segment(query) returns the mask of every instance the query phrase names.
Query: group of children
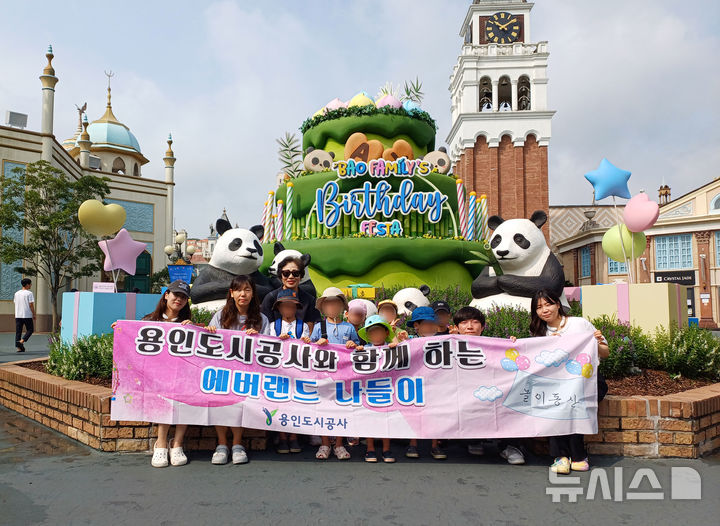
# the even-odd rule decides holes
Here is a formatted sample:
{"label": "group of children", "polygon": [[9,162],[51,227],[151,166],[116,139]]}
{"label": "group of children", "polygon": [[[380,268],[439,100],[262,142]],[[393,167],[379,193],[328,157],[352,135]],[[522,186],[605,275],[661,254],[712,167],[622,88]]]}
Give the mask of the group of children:
{"label": "group of children", "polygon": [[[238,276],[233,281],[228,292],[225,306],[214,315],[207,329],[214,333],[218,328],[273,335],[282,339],[299,339],[307,343],[343,345],[349,351],[367,346],[396,346],[405,339],[450,334],[481,336],[485,327],[485,315],[474,307],[462,307],[453,316],[448,302],[438,300],[429,306],[416,307],[404,325],[414,334],[402,329],[397,306],[391,299],[377,302],[377,314],[369,313],[367,300],[348,300],[342,290],[336,287],[326,288],[314,304],[321,315],[321,321],[310,325],[297,316],[303,307],[297,289],[278,290],[272,309],[273,321],[261,311],[253,280],[248,276]],[[559,298],[540,290],[530,310],[539,327],[531,327],[537,336],[565,331],[567,327],[578,325],[578,330],[590,330],[575,319],[564,316]],[[169,287],[154,312],[144,318],[148,320],[191,323],[188,304],[189,286],[183,282],[174,282]],[[565,473],[571,469],[587,470],[588,466],[581,435],[551,438],[558,455],[553,466],[554,471]],[[168,424],[159,424],[158,439],[154,447],[152,465],[158,467],[173,465],[184,465],[187,461],[181,447],[186,426],[178,425],[172,444],[168,443]],[[249,461],[242,443],[242,427],[231,427],[232,447],[228,448],[228,427],[216,426],[218,445],[212,457],[212,464],[226,464],[230,458],[235,465]],[[352,457],[345,445],[346,437],[312,436],[309,443],[318,447],[315,458],[325,461],[333,453],[339,461]],[[382,446],[380,459],[376,451],[376,437],[367,437],[365,461],[391,463],[396,461],[391,449],[389,438],[379,438]],[[298,453],[303,450],[296,434],[278,433],[276,447],[278,453]],[[525,460],[522,451],[512,440],[502,441],[500,456],[511,464],[523,464]],[[432,438],[430,451],[433,458],[440,461],[447,458],[441,440]],[[404,455],[409,458],[420,457],[417,439],[411,439]],[[468,453],[478,456],[484,453],[483,442],[468,443]],[[596,331],[601,353],[607,353],[607,344],[601,334]],[[348,437],[347,444],[354,447],[360,443],[360,438]],[[570,450],[574,458],[584,455],[583,461],[569,462]]]}

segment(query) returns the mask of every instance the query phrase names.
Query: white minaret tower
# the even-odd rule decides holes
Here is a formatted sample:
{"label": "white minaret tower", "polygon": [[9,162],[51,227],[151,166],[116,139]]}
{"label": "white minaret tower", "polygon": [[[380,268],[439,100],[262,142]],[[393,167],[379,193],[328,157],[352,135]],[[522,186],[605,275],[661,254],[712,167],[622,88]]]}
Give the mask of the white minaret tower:
{"label": "white minaret tower", "polygon": [[174,165],[176,160],[172,148],[173,138],[169,133],[167,142],[168,148],[163,159],[165,166],[165,180],[168,184],[167,189],[166,220],[166,245],[174,245],[174,239],[173,230],[174,225],[173,221],[174,205]]}
{"label": "white minaret tower", "polygon": [[450,79],[452,125],[447,140],[455,174],[463,180],[468,189],[487,195],[489,212],[506,217],[527,217],[536,209],[548,211],[547,162],[547,148],[551,135],[551,120],[554,112],[547,109],[547,63],[549,54],[547,41],[532,43],[530,29],[532,3],[522,0],[474,0],[461,27],[460,36],[464,38],[464,43]]}
{"label": "white minaret tower", "polygon": [[48,62],[40,78],[42,86],[42,111],[41,118],[42,148],[41,159],[50,163],[52,158],[53,136],[54,98],[55,86],[59,79],[55,75],[55,71],[52,65],[52,61],[54,57],[52,46],[50,44],[46,55]]}

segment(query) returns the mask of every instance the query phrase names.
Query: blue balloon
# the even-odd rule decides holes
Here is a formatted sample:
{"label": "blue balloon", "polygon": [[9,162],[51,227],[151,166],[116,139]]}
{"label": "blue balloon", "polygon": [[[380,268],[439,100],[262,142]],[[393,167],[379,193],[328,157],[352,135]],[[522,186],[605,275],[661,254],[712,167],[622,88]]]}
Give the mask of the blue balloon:
{"label": "blue balloon", "polygon": [[566,362],[566,366],[565,367],[567,371],[571,374],[576,375],[581,375],[582,371],[582,366],[578,361],[574,360],[570,360]]}
{"label": "blue balloon", "polygon": [[605,158],[603,158],[598,169],[588,172],[584,176],[593,185],[596,200],[598,201],[610,196],[614,196],[627,199],[631,197],[627,183],[632,173],[615,166]]}
{"label": "blue balloon", "polygon": [[517,366],[516,362],[508,358],[503,358],[501,361],[501,365],[503,369],[509,372],[513,372],[518,370],[518,366]]}

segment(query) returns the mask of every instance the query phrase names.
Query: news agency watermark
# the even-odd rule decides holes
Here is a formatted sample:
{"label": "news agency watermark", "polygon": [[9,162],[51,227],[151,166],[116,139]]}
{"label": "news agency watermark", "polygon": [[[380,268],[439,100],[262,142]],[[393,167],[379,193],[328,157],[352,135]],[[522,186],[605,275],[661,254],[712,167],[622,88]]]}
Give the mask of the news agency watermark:
{"label": "news agency watermark", "polygon": [[[692,467],[671,467],[669,484],[663,488],[654,468],[631,468],[615,467],[613,468],[591,468],[587,481],[582,481],[580,476],[559,475],[548,469],[550,486],[546,487],[546,495],[550,495],[553,503],[563,502],[565,496],[568,503],[576,503],[580,497],[588,501],[601,500],[619,502],[649,500],[701,500],[701,475]],[[629,483],[625,489],[624,484],[628,479]]]}

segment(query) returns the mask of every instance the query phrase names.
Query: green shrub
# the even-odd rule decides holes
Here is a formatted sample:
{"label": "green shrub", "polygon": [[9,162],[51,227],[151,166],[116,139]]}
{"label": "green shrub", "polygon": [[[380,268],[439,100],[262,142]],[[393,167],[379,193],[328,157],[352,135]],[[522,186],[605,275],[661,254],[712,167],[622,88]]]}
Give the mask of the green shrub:
{"label": "green shrub", "polygon": [[[636,363],[636,352],[635,345],[638,333],[631,327],[627,324],[620,322],[613,316],[604,315],[600,317],[590,320],[596,329],[600,330],[608,341],[609,349],[609,356],[600,362],[600,370],[605,377],[610,378],[617,378],[626,376],[631,373],[631,369]],[[646,343],[637,341],[637,343]]]}
{"label": "green shrub", "polygon": [[208,325],[216,312],[207,309],[191,308],[191,316],[193,323],[201,325]]}
{"label": "green shrub", "polygon": [[113,334],[105,334],[103,335],[93,335],[81,338],[73,344],[64,343],[57,337],[52,338],[50,342],[49,358],[46,367],[47,372],[54,375],[63,377],[70,380],[86,380],[90,378],[96,378],[111,379],[113,367]]}
{"label": "green shrub", "polygon": [[680,375],[691,378],[704,377],[714,379],[720,379],[720,343],[710,331],[694,326],[668,331],[656,331],[654,343],[658,359],[659,368],[673,375]]}
{"label": "green shrub", "polygon": [[508,338],[512,336],[519,338],[525,338],[530,337],[530,313],[523,309],[508,307],[499,307],[495,306],[485,312],[486,318],[486,326],[482,336],[501,338]]}

